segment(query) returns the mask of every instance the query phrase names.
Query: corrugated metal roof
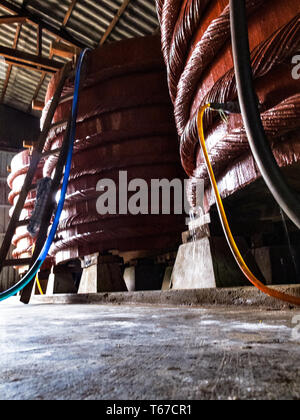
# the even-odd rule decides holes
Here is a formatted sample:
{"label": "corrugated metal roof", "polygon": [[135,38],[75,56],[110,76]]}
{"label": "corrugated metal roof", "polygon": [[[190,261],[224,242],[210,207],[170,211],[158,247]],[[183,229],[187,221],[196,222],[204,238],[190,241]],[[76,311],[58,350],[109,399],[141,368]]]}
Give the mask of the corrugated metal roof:
{"label": "corrugated metal roof", "polygon": [[[116,15],[124,0],[77,0],[70,16],[64,28],[66,32],[83,45],[94,48],[98,46],[100,41]],[[123,39],[148,35],[156,31],[158,27],[158,23],[155,6],[155,0],[131,0],[105,42],[111,42]],[[30,106],[33,99],[37,93],[36,99],[43,101],[45,96],[47,86],[51,76],[47,74],[38,92],[37,88],[41,81],[41,73],[24,68],[13,66],[5,93],[3,103],[23,111],[35,113]],[[8,0],[4,2],[6,6],[10,4],[22,11],[29,12],[37,18],[58,30],[62,28],[64,20],[74,0]],[[26,23],[21,26],[20,35],[18,39],[17,50],[35,54],[37,49],[37,31],[34,25]],[[13,47],[18,26],[17,24],[1,24],[0,29],[0,45],[11,48]],[[44,57],[49,57],[51,42],[56,40],[56,36],[43,31],[42,53]],[[4,88],[8,65],[0,60],[0,98]],[[11,14],[7,10],[1,7],[2,2],[0,1],[0,16]],[[53,57],[56,61],[64,62],[63,58]]]}

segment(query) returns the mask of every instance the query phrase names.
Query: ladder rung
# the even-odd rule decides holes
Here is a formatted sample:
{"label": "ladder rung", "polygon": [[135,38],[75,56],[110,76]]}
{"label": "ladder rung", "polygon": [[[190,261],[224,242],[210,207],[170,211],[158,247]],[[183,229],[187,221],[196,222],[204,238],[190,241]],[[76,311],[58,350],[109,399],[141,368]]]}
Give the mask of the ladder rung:
{"label": "ladder rung", "polygon": [[16,225],[16,227],[21,227],[26,226],[28,225],[30,220],[28,219],[24,220],[22,220],[17,222]]}
{"label": "ladder rung", "polygon": [[60,128],[68,124],[68,120],[62,120],[64,121],[59,121],[55,123],[54,123],[50,126],[50,130],[48,131],[50,131],[54,129]]}
{"label": "ladder rung", "polygon": [[55,155],[59,153],[60,153],[61,149],[62,148],[58,148],[56,149],[50,150],[46,152],[43,152],[42,157],[43,158],[49,157],[50,156]]}
{"label": "ladder rung", "polygon": [[60,104],[62,104],[69,101],[73,100],[74,95],[73,94],[69,94],[69,95],[62,96],[60,100]]}
{"label": "ladder rung", "polygon": [[37,184],[32,184],[29,188],[28,192],[29,191],[32,191],[36,189],[37,189]]}
{"label": "ladder rung", "polygon": [[3,264],[4,267],[14,267],[27,266],[31,264],[32,263],[32,259],[30,258],[26,258],[28,259],[19,259],[5,260]]}

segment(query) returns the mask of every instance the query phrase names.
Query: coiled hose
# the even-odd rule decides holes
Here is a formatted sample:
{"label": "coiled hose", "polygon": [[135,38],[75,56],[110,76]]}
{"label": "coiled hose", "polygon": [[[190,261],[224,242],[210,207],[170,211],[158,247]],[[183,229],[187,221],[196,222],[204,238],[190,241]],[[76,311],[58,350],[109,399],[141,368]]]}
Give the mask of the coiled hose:
{"label": "coiled hose", "polygon": [[35,277],[45,260],[47,256],[55,236],[58,226],[64,205],[68,184],[71,167],[74,144],[76,128],[76,123],[78,111],[78,105],[81,74],[83,64],[85,56],[89,49],[86,49],[81,52],[78,63],[76,73],[72,111],[72,118],[70,130],[69,144],[69,148],[65,167],[65,171],[61,191],[60,197],[52,226],[49,235],[39,256],[24,277],[15,285],[9,289],[1,293],[0,294],[0,301],[3,301],[15,295],[26,287]]}
{"label": "coiled hose", "polygon": [[224,207],[218,188],[216,180],[206,146],[204,132],[204,115],[207,109],[211,108],[212,110],[210,103],[200,108],[197,119],[198,134],[206,165],[216,200],[216,203],[222,226],[230,248],[236,260],[239,267],[248,280],[258,289],[269,296],[300,307],[300,297],[292,296],[268,287],[258,280],[248,267],[241,254],[231,231]]}

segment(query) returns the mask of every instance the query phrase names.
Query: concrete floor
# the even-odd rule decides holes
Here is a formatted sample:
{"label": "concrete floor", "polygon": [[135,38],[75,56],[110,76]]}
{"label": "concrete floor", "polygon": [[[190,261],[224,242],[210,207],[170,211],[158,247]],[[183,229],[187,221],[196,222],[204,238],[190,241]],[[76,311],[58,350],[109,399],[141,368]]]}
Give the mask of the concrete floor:
{"label": "concrete floor", "polygon": [[228,307],[190,308],[95,305],[35,305],[23,306],[19,302],[12,300],[0,304],[0,398],[4,400],[31,399],[106,399],[153,400],[246,399],[300,399],[300,341],[294,341],[297,336],[293,318],[300,315],[299,311],[274,311]]}

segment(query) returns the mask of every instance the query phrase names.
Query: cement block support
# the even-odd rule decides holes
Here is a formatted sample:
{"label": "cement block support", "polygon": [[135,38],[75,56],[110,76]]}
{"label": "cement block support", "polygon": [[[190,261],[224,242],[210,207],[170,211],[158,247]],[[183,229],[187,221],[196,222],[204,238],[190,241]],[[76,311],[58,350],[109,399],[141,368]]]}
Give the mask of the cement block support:
{"label": "cement block support", "polygon": [[72,262],[66,264],[53,267],[49,276],[46,294],[49,296],[56,294],[63,294],[67,293],[72,294],[77,293],[78,287],[78,274],[80,274],[80,268],[76,267]]}
{"label": "cement block support", "polygon": [[162,287],[162,291],[166,291],[170,290],[171,286],[171,281],[173,270],[173,266],[167,266],[165,272]]}
{"label": "cement block support", "polygon": [[83,272],[78,292],[78,294],[110,292],[119,292],[128,291],[123,277],[123,259],[117,256],[110,255],[106,256],[101,256],[97,253],[84,258],[83,263],[82,261]]}
{"label": "cement block support", "polygon": [[[205,289],[219,287],[228,287],[245,286],[249,283],[240,270],[229,248],[225,238],[221,237],[204,237],[204,238],[184,244],[179,249],[172,276],[172,285],[174,290],[187,289]],[[251,269],[263,282],[264,278],[257,265],[244,240],[240,238],[237,239],[238,245],[248,264]]]}
{"label": "cement block support", "polygon": [[210,245],[210,238],[203,238],[203,239],[185,244],[180,247],[178,253],[171,279],[172,284],[172,288],[176,290],[183,289],[212,288],[216,286],[216,279],[212,259],[212,255]]}
{"label": "cement block support", "polygon": [[126,284],[127,288],[129,292],[132,292],[136,290],[135,275],[135,268],[134,266],[130,266],[125,269],[124,276],[124,280]]}
{"label": "cement block support", "polygon": [[[136,267],[132,266],[125,269],[124,275],[124,279],[127,286],[129,292],[135,292],[139,286],[140,290],[159,290],[161,285],[161,290],[169,290],[171,283],[171,278],[173,267],[169,266],[165,267],[161,265],[155,267],[155,265],[149,265],[141,269],[137,270],[137,274],[140,279],[137,287],[136,281]],[[146,270],[149,278],[149,282],[144,282],[143,279]]]}

